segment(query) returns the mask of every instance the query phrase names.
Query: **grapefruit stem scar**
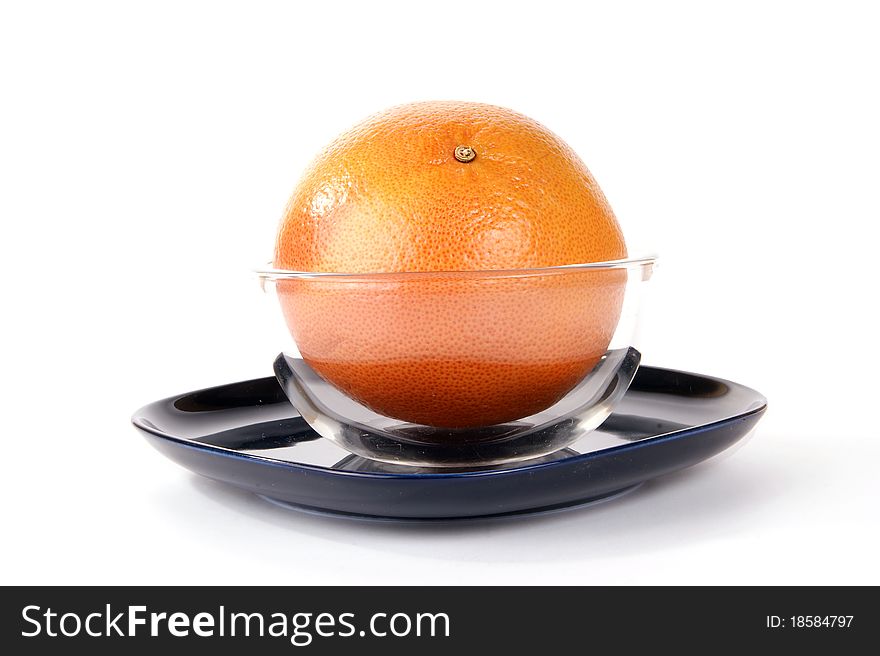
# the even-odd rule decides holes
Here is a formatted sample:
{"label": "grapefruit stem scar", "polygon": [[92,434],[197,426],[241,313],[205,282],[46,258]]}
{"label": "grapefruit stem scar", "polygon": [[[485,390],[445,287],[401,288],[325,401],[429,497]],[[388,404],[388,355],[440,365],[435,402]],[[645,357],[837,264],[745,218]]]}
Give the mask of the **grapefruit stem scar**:
{"label": "grapefruit stem scar", "polygon": [[459,162],[466,163],[471,162],[476,156],[476,151],[469,146],[461,145],[455,147],[454,156]]}

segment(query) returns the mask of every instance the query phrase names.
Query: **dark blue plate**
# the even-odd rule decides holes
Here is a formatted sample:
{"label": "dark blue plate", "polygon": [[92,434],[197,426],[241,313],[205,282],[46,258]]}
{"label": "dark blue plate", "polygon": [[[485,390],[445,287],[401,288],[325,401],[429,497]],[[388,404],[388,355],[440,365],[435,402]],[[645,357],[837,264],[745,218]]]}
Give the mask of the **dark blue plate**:
{"label": "dark blue plate", "polygon": [[243,488],[274,501],[306,510],[368,518],[437,520],[496,516],[548,511],[579,505],[619,494],[652,478],[694,465],[726,449],[749,433],[766,409],[766,399],[754,390],[726,380],[643,365],[616,410],[599,429],[586,435],[565,450],[538,460],[513,465],[461,470],[433,470],[384,464],[354,456],[313,432],[292,407],[273,376],[188,393],[152,403],[134,413],[133,425],[162,453],[193,472]]}

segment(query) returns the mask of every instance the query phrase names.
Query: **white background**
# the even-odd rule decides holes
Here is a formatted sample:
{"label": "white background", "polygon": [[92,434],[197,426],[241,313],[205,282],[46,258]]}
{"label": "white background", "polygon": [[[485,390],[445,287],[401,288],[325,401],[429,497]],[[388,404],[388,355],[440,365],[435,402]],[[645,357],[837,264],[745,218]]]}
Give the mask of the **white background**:
{"label": "white background", "polygon": [[[429,3],[14,3],[0,9],[0,261],[3,290],[1,583],[408,583],[880,583],[878,510],[877,239],[880,216],[880,24],[869,3],[710,3],[485,3]],[[662,255],[643,329],[645,362],[735,379],[766,394],[771,407],[752,439],[729,456],[657,481],[612,504],[531,520],[433,528],[368,524],[299,515],[192,475],[155,452],[128,424],[131,413],[146,402],[175,393],[270,374],[281,328],[250,270],[270,258],[280,212],[304,165],[329,139],[370,113],[397,103],[427,99],[465,99],[510,106],[545,123],[577,149],[607,193],[635,252],[650,250]]]}

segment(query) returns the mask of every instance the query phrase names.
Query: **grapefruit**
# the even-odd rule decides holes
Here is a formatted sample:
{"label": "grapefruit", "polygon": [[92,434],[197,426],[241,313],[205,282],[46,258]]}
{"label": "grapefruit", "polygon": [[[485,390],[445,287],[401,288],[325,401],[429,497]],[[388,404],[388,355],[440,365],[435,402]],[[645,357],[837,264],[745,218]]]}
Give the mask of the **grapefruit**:
{"label": "grapefruit", "polygon": [[285,211],[276,240],[274,267],[293,271],[346,273],[352,276],[285,279],[276,285],[284,314],[303,358],[328,382],[380,414],[415,423],[454,428],[492,425],[531,415],[552,405],[589,373],[607,349],[619,317],[626,275],[622,270],[534,269],[626,258],[623,234],[603,193],[583,162],[560,138],[535,121],[505,108],[466,102],[426,102],[400,106],[371,117],[336,139],[314,160],[295,189]]}

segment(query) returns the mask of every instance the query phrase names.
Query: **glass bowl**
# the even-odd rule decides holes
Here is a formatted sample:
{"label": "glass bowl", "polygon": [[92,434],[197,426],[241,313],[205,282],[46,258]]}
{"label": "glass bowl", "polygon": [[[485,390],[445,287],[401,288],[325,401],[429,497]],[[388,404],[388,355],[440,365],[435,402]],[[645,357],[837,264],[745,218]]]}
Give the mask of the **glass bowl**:
{"label": "glass bowl", "polygon": [[267,269],[258,272],[265,288],[276,294],[293,341],[275,361],[275,373],[290,401],[314,430],[357,456],[388,463],[424,467],[462,467],[496,465],[542,457],[564,448],[601,424],[628,387],[641,360],[635,340],[639,306],[656,259],[644,258],[520,270],[346,274],[302,272]]}

